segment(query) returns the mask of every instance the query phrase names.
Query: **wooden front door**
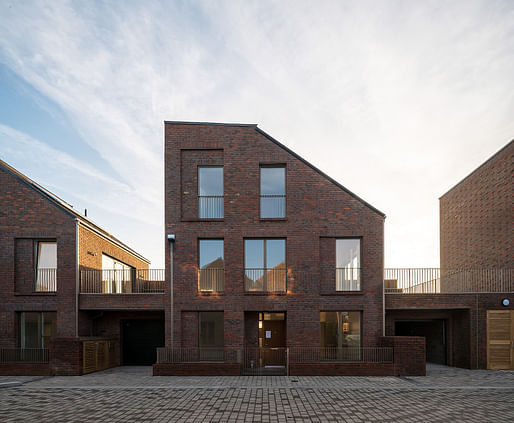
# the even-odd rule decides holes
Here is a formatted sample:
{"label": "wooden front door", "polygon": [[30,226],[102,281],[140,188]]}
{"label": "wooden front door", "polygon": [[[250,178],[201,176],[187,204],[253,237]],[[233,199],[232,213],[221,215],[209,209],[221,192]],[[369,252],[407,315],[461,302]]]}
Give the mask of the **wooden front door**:
{"label": "wooden front door", "polygon": [[514,369],[514,310],[487,310],[487,369]]}

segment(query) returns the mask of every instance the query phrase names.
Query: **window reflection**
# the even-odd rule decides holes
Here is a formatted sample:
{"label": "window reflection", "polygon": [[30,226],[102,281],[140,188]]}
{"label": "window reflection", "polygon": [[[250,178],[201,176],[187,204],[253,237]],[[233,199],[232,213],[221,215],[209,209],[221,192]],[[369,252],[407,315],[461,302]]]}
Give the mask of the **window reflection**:
{"label": "window reflection", "polygon": [[285,217],[285,167],[261,167],[260,178],[260,214],[261,218],[281,218]]}
{"label": "window reflection", "polygon": [[223,218],[224,212],[223,207],[223,167],[198,167],[198,188],[199,210],[199,218]]}

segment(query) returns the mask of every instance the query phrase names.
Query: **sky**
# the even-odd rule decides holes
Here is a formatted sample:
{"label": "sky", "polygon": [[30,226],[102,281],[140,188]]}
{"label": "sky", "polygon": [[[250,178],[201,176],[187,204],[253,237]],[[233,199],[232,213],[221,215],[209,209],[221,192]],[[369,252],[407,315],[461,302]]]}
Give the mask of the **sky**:
{"label": "sky", "polygon": [[89,210],[87,216],[152,261],[152,268],[164,267],[163,120],[257,123],[259,127],[387,215],[385,226],[385,267],[439,267],[439,197],[514,138],[514,0],[459,1],[234,1],[28,1],[0,0],[0,158],[73,205],[77,211]]}

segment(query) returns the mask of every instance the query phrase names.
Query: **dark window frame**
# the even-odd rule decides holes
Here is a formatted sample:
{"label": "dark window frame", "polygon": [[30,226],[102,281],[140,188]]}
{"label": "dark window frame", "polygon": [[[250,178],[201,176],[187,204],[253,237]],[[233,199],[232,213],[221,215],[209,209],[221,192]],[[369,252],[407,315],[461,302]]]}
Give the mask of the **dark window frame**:
{"label": "dark window frame", "polygon": [[[287,194],[288,190],[287,177],[287,163],[259,163],[259,216],[261,220],[287,220]],[[268,168],[284,168],[284,216],[280,217],[262,217],[262,204],[261,202],[264,194],[262,194],[262,170]]]}

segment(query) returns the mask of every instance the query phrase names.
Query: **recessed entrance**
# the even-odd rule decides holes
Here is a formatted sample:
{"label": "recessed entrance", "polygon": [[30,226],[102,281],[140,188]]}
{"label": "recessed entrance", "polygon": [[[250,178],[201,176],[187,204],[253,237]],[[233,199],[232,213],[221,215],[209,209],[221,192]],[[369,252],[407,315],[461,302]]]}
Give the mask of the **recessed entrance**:
{"label": "recessed entrance", "polygon": [[139,320],[122,320],[122,365],[153,365],[156,361],[156,348],[164,346],[164,320],[137,319]]}
{"label": "recessed entrance", "polygon": [[420,336],[425,337],[426,343],[426,362],[447,365],[447,337],[446,320],[442,319],[432,319],[429,320],[395,321],[395,336]]}

